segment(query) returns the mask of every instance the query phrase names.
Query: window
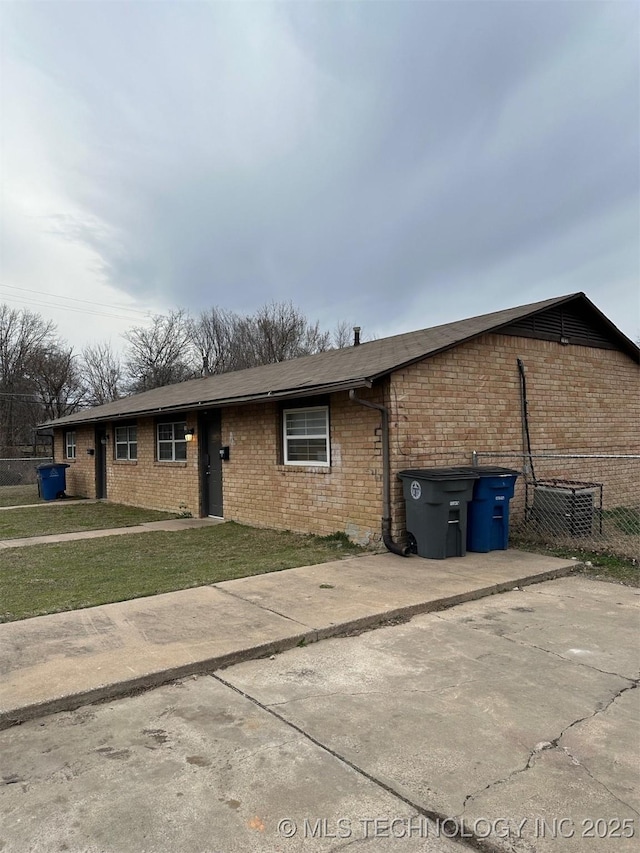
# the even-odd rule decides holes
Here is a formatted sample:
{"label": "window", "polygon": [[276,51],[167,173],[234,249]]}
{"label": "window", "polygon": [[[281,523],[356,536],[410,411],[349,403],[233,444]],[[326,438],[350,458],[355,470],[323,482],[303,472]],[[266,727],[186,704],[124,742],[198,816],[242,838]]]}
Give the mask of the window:
{"label": "window", "polygon": [[121,426],[115,428],[115,458],[118,460],[137,460],[137,428],[134,424],[133,426]]}
{"label": "window", "polygon": [[186,431],[186,421],[179,421],[181,422],[161,423],[157,425],[157,459],[160,461],[186,461],[187,455],[185,435]]}
{"label": "window", "polygon": [[67,431],[65,434],[65,451],[67,459],[76,459],[76,431]]}
{"label": "window", "polygon": [[310,464],[318,466],[329,466],[329,411],[327,406],[284,410],[283,415],[284,445],[284,463],[290,465],[299,465]]}

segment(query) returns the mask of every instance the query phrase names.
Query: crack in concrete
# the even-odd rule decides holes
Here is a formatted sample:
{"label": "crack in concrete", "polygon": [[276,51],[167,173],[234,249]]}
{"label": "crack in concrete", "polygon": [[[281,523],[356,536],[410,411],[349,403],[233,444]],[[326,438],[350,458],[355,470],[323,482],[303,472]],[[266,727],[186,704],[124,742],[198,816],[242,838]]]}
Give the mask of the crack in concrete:
{"label": "crack in concrete", "polygon": [[533,648],[553,656],[565,662],[585,667],[606,675],[613,675],[623,679],[633,684],[635,683],[634,679],[615,671],[605,670],[581,660],[566,657],[560,653],[539,646],[534,643],[525,641],[514,637],[510,637],[502,634],[501,638],[518,645],[528,648]]}
{"label": "crack in concrete", "polygon": [[318,630],[272,608],[251,600],[228,590],[214,583],[211,587],[240,601],[254,606],[265,611],[270,612],[303,627],[306,631],[313,632]]}
{"label": "crack in concrete", "polygon": [[[480,853],[504,853],[503,848],[486,839],[473,835],[464,824],[455,817],[427,808],[413,801],[395,789],[389,784],[378,778],[336,751],[306,731],[301,727],[284,717],[275,710],[239,688],[215,673],[208,675],[224,686],[230,689],[301,735],[307,740],[374,785],[394,797],[408,806],[418,814],[433,822],[442,824],[446,821],[455,822],[458,832],[447,836],[448,840],[453,841],[468,849],[476,850]],[[355,839],[349,840],[348,844],[354,843]],[[361,841],[374,839],[356,839]]]}
{"label": "crack in concrete", "polygon": [[371,836],[365,836],[363,837],[358,837],[354,838],[336,846],[332,845],[331,849],[331,853],[337,853],[357,844],[362,845],[375,841],[375,837]]}
{"label": "crack in concrete", "polygon": [[571,753],[567,747],[558,747],[569,757],[576,766],[580,766],[594,782],[604,789],[612,798],[622,805],[626,807],[636,815],[640,816],[640,811],[632,805],[621,798],[616,794],[603,782],[592,773],[588,766]]}
{"label": "crack in concrete", "polygon": [[573,721],[564,727],[554,739],[537,744],[531,751],[524,766],[516,769],[503,778],[492,782],[480,789],[467,795],[463,802],[461,812],[457,816],[462,817],[470,801],[475,799],[481,794],[493,788],[507,783],[516,776],[534,767],[536,757],[542,752],[551,749],[558,749],[568,755],[571,759],[576,761],[594,781],[601,785],[615,800],[631,809],[634,813],[639,814],[634,807],[620,799],[595,777],[591,773],[585,765],[575,759],[565,747],[560,746],[561,739],[570,729],[607,711],[616,700],[622,695],[630,690],[637,689],[640,682],[636,681],[618,690],[601,708],[596,708],[593,712]]}
{"label": "crack in concrete", "polygon": [[[470,629],[491,635],[523,647],[535,649],[553,656],[565,662],[585,667],[606,675],[613,675],[628,681],[632,685],[637,683],[634,679],[615,671],[605,670],[581,660],[566,657],[559,653],[515,637],[486,631],[482,626],[469,623],[469,622],[455,623],[460,624]],[[452,622],[448,619],[445,619],[437,614],[433,614],[443,622]],[[526,625],[517,630],[523,631],[533,626]]]}
{"label": "crack in concrete", "polygon": [[300,735],[288,739],[278,743],[264,746],[250,752],[243,756],[240,760],[236,761],[236,767],[244,763],[248,760],[262,753],[282,748],[288,744],[298,742],[301,740]]}

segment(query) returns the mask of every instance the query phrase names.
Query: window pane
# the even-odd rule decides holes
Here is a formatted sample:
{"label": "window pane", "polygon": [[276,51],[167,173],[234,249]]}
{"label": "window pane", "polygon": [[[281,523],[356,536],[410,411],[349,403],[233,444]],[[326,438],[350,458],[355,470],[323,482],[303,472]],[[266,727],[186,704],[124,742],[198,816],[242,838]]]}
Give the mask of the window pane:
{"label": "window pane", "polygon": [[286,414],[286,434],[292,436],[317,435],[325,435],[327,430],[326,412],[324,411],[310,411],[291,412]]}
{"label": "window pane", "polygon": [[158,449],[158,456],[159,460],[166,461],[171,461],[173,457],[172,454],[172,448],[173,446],[171,442],[159,442]]}
{"label": "window pane", "polygon": [[326,418],[324,412],[315,412],[313,413],[309,413],[306,418],[306,425],[308,433],[324,433],[326,429]]}
{"label": "window pane", "polygon": [[137,459],[137,444],[136,442],[132,442],[129,446],[129,458],[134,460]]}
{"label": "window pane", "polygon": [[116,459],[127,459],[127,445],[122,443],[116,445]]}
{"label": "window pane", "polygon": [[184,440],[186,432],[186,422],[178,422],[173,424],[174,430],[174,437],[176,441],[180,440]]}
{"label": "window pane", "polygon": [[136,442],[137,440],[137,428],[136,426],[132,426],[128,428],[128,440],[131,442]]}
{"label": "window pane", "polygon": [[288,442],[288,461],[313,462],[327,462],[327,448],[325,439],[290,439]]}
{"label": "window pane", "polygon": [[117,427],[115,430],[115,437],[116,443],[118,443],[126,441],[127,433],[127,427]]}
{"label": "window pane", "polygon": [[75,459],[76,455],[76,435],[75,431],[71,431],[66,434],[66,454],[67,458]]}
{"label": "window pane", "polygon": [[184,441],[180,442],[176,441],[175,446],[175,460],[182,461],[187,459],[186,441],[185,443]]}
{"label": "window pane", "polygon": [[173,424],[158,424],[158,438],[160,441],[171,440],[173,437]]}
{"label": "window pane", "polygon": [[287,413],[286,418],[287,434],[304,434],[305,428],[305,418],[303,412],[297,412],[293,413]]}

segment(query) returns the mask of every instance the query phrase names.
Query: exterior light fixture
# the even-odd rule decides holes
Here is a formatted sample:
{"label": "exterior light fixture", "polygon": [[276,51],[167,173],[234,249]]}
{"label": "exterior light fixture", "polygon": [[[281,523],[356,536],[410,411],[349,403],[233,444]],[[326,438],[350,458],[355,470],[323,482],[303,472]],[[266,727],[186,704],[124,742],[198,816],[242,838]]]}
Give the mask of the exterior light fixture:
{"label": "exterior light fixture", "polygon": [[190,442],[194,440],[195,434],[195,430],[196,429],[192,428],[190,429],[185,431],[185,441]]}
{"label": "exterior light fixture", "polygon": [[560,339],[560,343],[563,345],[569,345],[570,341],[568,337],[566,337],[562,336]]}

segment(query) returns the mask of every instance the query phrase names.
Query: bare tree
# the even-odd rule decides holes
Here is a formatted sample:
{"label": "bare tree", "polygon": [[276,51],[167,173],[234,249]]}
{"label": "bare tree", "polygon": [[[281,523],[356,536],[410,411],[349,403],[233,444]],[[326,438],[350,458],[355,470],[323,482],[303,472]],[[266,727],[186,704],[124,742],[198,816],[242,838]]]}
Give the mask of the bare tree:
{"label": "bare tree", "polygon": [[310,323],[304,314],[290,302],[272,302],[262,307],[254,315],[241,315],[215,307],[202,314],[191,326],[191,336],[198,358],[202,375],[215,374],[283,361],[300,356],[324,351],[330,347],[331,335],[321,330],[318,322]]}
{"label": "bare tree", "polygon": [[32,439],[32,429],[38,419],[38,398],[29,374],[29,361],[38,353],[54,345],[55,326],[52,322],[46,321],[38,314],[24,309],[18,310],[9,308],[6,304],[0,304],[0,447],[8,448],[30,443]]}
{"label": "bare tree", "polygon": [[186,312],[179,310],[165,315],[154,315],[150,327],[135,326],[124,333],[123,337],[127,340],[129,345],[125,355],[125,368],[128,391],[135,393],[193,378],[195,371],[191,333],[191,322]]}
{"label": "bare tree", "polygon": [[77,412],[84,404],[85,390],[73,350],[57,343],[52,346],[42,347],[30,356],[28,367],[28,374],[40,402],[44,419],[55,419]]}
{"label": "bare tree", "polygon": [[86,402],[91,406],[104,404],[117,399],[121,396],[122,388],[122,368],[120,359],[109,343],[105,342],[93,346],[87,345],[82,351],[82,358],[81,367],[85,388],[85,394]]}
{"label": "bare tree", "polygon": [[362,331],[361,327],[357,327],[344,320],[337,323],[331,335],[331,340],[332,348],[341,349],[353,346],[355,342],[356,328],[358,329],[358,340],[361,344],[367,341],[376,340],[376,336],[366,336]]}
{"label": "bare tree", "polygon": [[237,369],[236,350],[236,340],[238,327],[242,319],[236,314],[213,306],[209,311],[202,312],[198,318],[191,323],[191,339],[199,362],[200,374],[204,376],[223,373]]}
{"label": "bare tree", "polygon": [[339,349],[348,347],[352,345],[353,331],[351,326],[348,322],[343,320],[337,323],[334,329],[331,337],[331,341],[334,348]]}
{"label": "bare tree", "polygon": [[320,330],[319,323],[311,324],[303,313],[293,306],[291,302],[272,302],[262,307],[249,320],[249,325],[253,327],[252,340],[247,342],[247,346],[251,348],[253,359],[256,364],[276,363],[301,356],[320,352],[329,348],[331,334]]}
{"label": "bare tree", "polygon": [[263,305],[252,315],[243,315],[214,306],[193,320],[183,310],[153,317],[151,327],[133,327],[123,335],[130,345],[124,358],[128,392],[134,393],[200,376],[218,374],[287,360],[301,356],[322,352],[331,348],[351,345],[351,330],[346,322],[339,323],[334,333],[322,330],[318,321],[310,322],[304,314],[290,302],[273,302]]}

